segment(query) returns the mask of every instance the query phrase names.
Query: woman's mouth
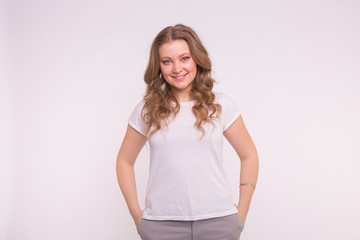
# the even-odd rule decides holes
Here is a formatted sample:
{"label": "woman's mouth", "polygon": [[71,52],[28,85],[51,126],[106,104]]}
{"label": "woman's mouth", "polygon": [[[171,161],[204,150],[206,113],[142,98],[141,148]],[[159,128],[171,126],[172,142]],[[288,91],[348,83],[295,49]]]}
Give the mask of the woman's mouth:
{"label": "woman's mouth", "polygon": [[188,73],[185,74],[176,76],[172,76],[175,80],[180,81],[184,79]]}

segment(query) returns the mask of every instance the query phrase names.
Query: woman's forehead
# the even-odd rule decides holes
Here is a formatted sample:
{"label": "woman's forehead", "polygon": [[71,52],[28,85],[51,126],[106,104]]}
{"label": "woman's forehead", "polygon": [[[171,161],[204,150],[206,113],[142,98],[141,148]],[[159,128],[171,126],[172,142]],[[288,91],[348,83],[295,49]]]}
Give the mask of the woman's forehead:
{"label": "woman's forehead", "polygon": [[160,46],[159,51],[160,58],[169,57],[169,58],[178,57],[185,54],[189,54],[190,52],[189,46],[185,40],[173,40],[173,41],[165,43],[164,44]]}

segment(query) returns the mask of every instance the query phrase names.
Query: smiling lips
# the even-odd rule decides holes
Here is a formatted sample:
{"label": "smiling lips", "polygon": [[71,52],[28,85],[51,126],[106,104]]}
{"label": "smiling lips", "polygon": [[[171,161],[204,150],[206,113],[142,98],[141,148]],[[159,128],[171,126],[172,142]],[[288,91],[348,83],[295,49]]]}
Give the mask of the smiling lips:
{"label": "smiling lips", "polygon": [[187,73],[182,75],[176,76],[171,76],[176,80],[181,81],[182,80],[186,77]]}

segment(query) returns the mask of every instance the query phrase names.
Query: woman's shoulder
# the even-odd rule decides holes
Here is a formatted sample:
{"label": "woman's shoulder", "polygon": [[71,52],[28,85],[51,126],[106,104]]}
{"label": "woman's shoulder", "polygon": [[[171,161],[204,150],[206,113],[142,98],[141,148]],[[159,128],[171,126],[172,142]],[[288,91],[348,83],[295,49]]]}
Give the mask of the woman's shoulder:
{"label": "woman's shoulder", "polygon": [[218,91],[213,91],[213,92],[215,96],[215,101],[220,104],[222,104],[223,99],[226,94],[224,92]]}
{"label": "woman's shoulder", "polygon": [[142,98],[143,99],[139,99],[133,103],[132,104],[133,108],[133,112],[139,113],[143,111],[142,110],[145,104],[145,100]]}
{"label": "woman's shoulder", "polygon": [[232,98],[230,95],[224,92],[220,91],[213,91],[213,93],[214,93],[216,97],[220,99],[221,98]]}
{"label": "woman's shoulder", "polygon": [[213,93],[214,93],[216,98],[218,98],[222,96],[223,94],[223,92],[217,91],[213,91]]}
{"label": "woman's shoulder", "polygon": [[236,105],[238,104],[234,101],[233,97],[223,92],[219,91],[214,92],[214,91],[212,92],[216,95],[215,100],[215,101],[223,106],[228,106]]}

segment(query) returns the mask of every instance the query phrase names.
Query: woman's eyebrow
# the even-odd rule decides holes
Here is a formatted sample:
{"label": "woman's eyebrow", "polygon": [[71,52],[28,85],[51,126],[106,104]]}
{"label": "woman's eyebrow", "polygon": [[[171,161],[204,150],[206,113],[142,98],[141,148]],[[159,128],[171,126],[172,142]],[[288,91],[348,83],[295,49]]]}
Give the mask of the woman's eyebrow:
{"label": "woman's eyebrow", "polygon": [[[190,54],[191,53],[184,53],[180,55],[177,57],[179,58],[183,57],[182,56]],[[162,59],[166,58],[171,59],[171,57],[164,56],[164,57],[159,58]]]}

